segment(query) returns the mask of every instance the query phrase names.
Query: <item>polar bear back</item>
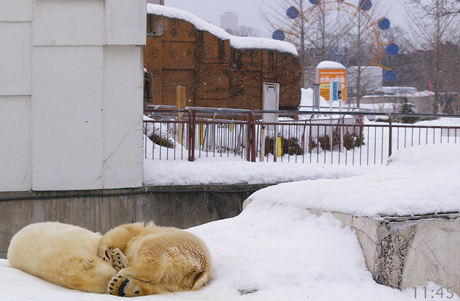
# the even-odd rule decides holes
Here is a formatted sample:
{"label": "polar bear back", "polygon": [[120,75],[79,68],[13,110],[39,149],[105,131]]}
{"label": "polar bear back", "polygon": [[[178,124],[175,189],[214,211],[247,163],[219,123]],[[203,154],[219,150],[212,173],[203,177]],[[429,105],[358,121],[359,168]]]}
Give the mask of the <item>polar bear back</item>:
{"label": "polar bear back", "polygon": [[7,256],[11,267],[16,268],[45,280],[68,288],[97,293],[104,293],[109,280],[116,274],[112,266],[96,256],[101,235],[80,227],[56,222],[46,222],[28,225],[19,231],[12,239],[9,247]]}
{"label": "polar bear back", "polygon": [[8,259],[11,266],[23,270],[29,269],[36,265],[45,266],[49,261],[64,257],[65,255],[78,249],[84,253],[96,255],[97,249],[101,235],[79,227],[72,225],[55,222],[46,222],[33,224],[26,226],[13,237],[8,250]]}

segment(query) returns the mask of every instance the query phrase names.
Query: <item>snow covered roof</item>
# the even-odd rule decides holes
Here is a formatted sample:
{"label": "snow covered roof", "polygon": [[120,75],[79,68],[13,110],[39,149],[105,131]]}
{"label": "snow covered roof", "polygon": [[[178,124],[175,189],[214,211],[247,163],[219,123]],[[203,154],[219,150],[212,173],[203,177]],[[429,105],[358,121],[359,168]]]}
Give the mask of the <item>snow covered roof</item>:
{"label": "snow covered roof", "polygon": [[413,87],[393,86],[395,87],[389,86],[385,86],[378,89],[377,89],[373,92],[374,94],[364,96],[364,98],[382,97],[392,97],[396,96],[401,97],[427,97],[435,94],[433,93],[435,92],[427,91],[428,90],[422,91],[418,91],[417,88]]}
{"label": "snow covered roof", "polygon": [[203,20],[188,12],[178,9],[161,5],[147,4],[147,14],[161,15],[166,17],[184,20],[191,23],[199,30],[206,31],[214,35],[223,40],[230,40],[231,47],[239,49],[272,49],[277,51],[290,53],[294,55],[298,55],[297,50],[293,44],[287,42],[264,38],[244,37],[240,37],[229,34],[225,30]]}
{"label": "snow covered roof", "polygon": [[385,87],[381,87],[380,91],[381,90],[385,92],[416,92],[418,91],[416,87],[395,86],[383,86]]}
{"label": "snow covered roof", "polygon": [[[384,91],[383,94],[371,94],[369,95],[363,96],[363,98],[369,98],[390,97],[418,97],[426,97],[434,95],[434,92],[431,92],[426,90],[424,91]],[[378,91],[373,92],[378,93]]]}
{"label": "snow covered roof", "polygon": [[333,61],[321,61],[316,68],[317,69],[345,69],[347,68],[343,65],[337,62]]}

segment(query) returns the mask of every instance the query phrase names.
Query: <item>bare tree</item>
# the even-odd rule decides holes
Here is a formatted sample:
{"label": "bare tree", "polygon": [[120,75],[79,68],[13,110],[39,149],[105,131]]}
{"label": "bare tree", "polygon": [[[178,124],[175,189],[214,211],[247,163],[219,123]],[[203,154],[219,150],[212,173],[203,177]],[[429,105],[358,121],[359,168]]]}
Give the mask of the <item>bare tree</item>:
{"label": "bare tree", "polygon": [[[410,22],[410,29],[412,34],[413,48],[412,54],[416,63],[414,67],[429,81],[431,88],[434,93],[433,109],[433,113],[439,113],[439,105],[441,100],[441,96],[447,92],[449,68],[455,64],[457,67],[460,62],[452,60],[457,48],[449,46],[457,45],[460,37],[458,33],[460,26],[458,17],[454,10],[460,7],[459,1],[447,0],[434,0],[429,2],[423,1],[407,0],[407,9]],[[451,74],[449,76],[454,76],[458,82],[458,76]]]}
{"label": "bare tree", "polygon": [[249,37],[260,37],[260,35],[259,31],[249,26],[241,26],[237,29],[239,30],[235,32],[231,29],[226,29],[227,32],[231,34],[236,36]]}
{"label": "bare tree", "polygon": [[[382,17],[381,13],[385,7],[382,3],[377,3],[371,10],[365,13],[360,9],[355,9],[351,15],[344,8],[335,10],[331,9],[333,1],[322,1],[314,7],[308,0],[264,0],[265,6],[260,8],[260,14],[267,25],[274,30],[280,29],[286,33],[287,40],[295,44],[298,50],[303,72],[302,84],[308,86],[314,83],[315,69],[319,62],[325,60],[335,60],[346,64],[351,63],[363,67],[358,69],[360,79],[361,72],[371,59],[372,52],[372,32],[368,30],[371,24],[367,21],[375,16]],[[285,11],[292,6],[296,7],[300,15],[294,20],[287,17]],[[348,7],[349,3],[343,2],[342,7]],[[338,7],[336,1],[334,7]]]}
{"label": "bare tree", "polygon": [[414,48],[411,41],[408,36],[408,32],[400,27],[395,26],[382,33],[384,40],[392,41],[399,46],[399,52],[397,56],[393,56],[386,53],[384,54],[382,64],[387,67],[391,68],[397,75],[396,79],[393,84],[396,86],[413,86],[420,90],[427,90],[428,88],[424,79],[418,71],[414,67],[416,63],[412,54]]}
{"label": "bare tree", "polygon": [[[285,12],[289,7],[294,6],[298,8],[301,14],[309,2],[306,0],[282,0],[278,1],[268,0],[264,0],[264,6],[259,8],[261,18],[262,18],[270,29],[275,30],[281,29],[288,32],[292,29],[293,21],[286,16]],[[301,64],[303,71],[301,75],[301,86],[304,86],[304,73],[305,68],[308,64],[306,60],[306,54],[307,50],[305,44],[305,38],[307,30],[305,27],[305,20],[301,17],[298,29],[298,33],[296,33],[299,37],[294,44],[296,45],[298,51]]]}
{"label": "bare tree", "polygon": [[440,8],[435,2],[434,5],[430,4],[428,1],[424,0],[406,0],[406,3],[419,6],[422,6],[427,14],[433,16],[445,16],[449,15],[460,14],[460,0],[445,0],[439,2],[443,2],[442,3]]}

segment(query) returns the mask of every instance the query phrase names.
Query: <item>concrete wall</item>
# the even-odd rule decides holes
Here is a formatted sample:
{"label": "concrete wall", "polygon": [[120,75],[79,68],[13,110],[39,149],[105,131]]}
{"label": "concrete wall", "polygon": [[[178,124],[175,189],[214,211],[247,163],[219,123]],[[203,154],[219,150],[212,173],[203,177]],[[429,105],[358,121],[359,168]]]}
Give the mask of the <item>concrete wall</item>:
{"label": "concrete wall", "polygon": [[[379,219],[364,217],[360,217],[339,213],[331,213],[345,225],[355,230],[364,255],[367,266],[377,283],[400,289],[412,288],[418,286],[425,286],[429,280],[452,290],[457,294],[460,294],[460,243],[460,214],[444,214],[424,216],[402,217],[384,217]],[[319,216],[324,212],[309,210]]]}
{"label": "concrete wall", "polygon": [[143,46],[146,42],[146,0],[85,0],[77,1],[47,0],[16,0],[3,2],[0,6],[0,129],[0,191],[51,190],[76,190],[131,187],[140,187],[142,183]]}
{"label": "concrete wall", "polygon": [[265,187],[268,185],[234,185],[230,186],[182,186],[148,187],[129,189],[95,190],[91,191],[19,192],[6,192],[0,193],[0,258],[5,258],[10,241],[13,235],[25,226],[31,223],[47,221],[58,221],[73,224],[104,233],[116,226],[125,223],[154,221],[157,225],[187,228],[220,219],[233,217],[241,213],[243,201],[251,194],[257,190]]}

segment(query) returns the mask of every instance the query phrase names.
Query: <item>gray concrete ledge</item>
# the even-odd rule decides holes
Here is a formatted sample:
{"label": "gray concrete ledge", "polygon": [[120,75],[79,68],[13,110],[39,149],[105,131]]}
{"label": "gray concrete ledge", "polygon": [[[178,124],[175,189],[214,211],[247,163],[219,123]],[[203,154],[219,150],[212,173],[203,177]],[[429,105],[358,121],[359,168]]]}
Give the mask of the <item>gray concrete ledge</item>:
{"label": "gray concrete ledge", "polygon": [[[341,213],[332,213],[345,226],[349,226],[355,231],[364,254],[367,267],[372,274],[375,282],[395,288],[403,289],[426,285],[427,281],[431,281],[450,289],[460,296],[460,245],[460,213],[450,213],[414,216],[372,218],[366,217],[359,217]],[[313,214],[320,216],[325,212],[309,210]]]}

